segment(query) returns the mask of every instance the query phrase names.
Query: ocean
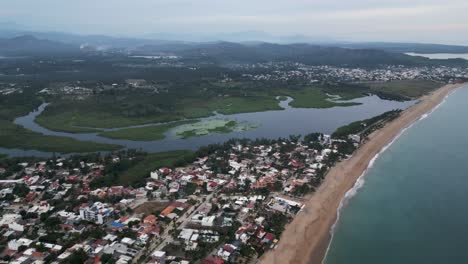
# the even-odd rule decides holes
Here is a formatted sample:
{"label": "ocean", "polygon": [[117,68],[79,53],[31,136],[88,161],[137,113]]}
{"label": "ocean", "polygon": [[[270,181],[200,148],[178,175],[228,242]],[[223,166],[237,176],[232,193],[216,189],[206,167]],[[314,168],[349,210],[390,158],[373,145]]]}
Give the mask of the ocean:
{"label": "ocean", "polygon": [[361,179],[362,186],[355,191],[355,195],[346,200],[339,214],[339,219],[333,230],[333,237],[324,263],[328,264],[347,263],[345,264],[405,263],[468,263],[468,86],[454,92],[439,107],[406,130],[379,156]]}

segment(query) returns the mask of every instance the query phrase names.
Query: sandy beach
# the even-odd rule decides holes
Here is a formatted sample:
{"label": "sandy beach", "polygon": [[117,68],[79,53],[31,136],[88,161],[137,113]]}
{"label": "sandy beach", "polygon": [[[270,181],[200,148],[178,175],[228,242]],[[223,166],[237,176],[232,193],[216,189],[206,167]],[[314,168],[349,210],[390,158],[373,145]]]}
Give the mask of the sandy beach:
{"label": "sandy beach", "polygon": [[369,136],[369,140],[360,147],[350,159],[339,163],[329,171],[323,183],[315,193],[310,196],[303,211],[287,226],[281,237],[277,248],[266,253],[258,262],[266,264],[281,264],[292,263],[296,264],[307,263],[321,263],[323,259],[331,237],[330,230],[337,217],[337,210],[346,192],[352,188],[357,180],[367,168],[370,161],[404,129],[442,102],[446,96],[457,88],[468,84],[460,84],[446,85],[428,95],[422,97],[420,102],[406,110],[397,118]]}

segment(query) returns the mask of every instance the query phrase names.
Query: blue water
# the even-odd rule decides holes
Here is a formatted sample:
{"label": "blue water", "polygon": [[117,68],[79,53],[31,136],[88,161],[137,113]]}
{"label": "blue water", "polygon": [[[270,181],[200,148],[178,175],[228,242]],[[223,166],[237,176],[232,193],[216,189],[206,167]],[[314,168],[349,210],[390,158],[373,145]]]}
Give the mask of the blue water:
{"label": "blue water", "polygon": [[[335,107],[323,109],[317,109],[293,108],[288,105],[292,98],[280,103],[283,110],[236,114],[232,115],[217,115],[203,119],[222,118],[234,119],[238,121],[256,125],[258,127],[253,130],[223,134],[214,134],[186,139],[176,138],[170,130],[166,135],[167,139],[156,141],[141,141],[119,140],[101,137],[95,133],[71,133],[52,131],[37,124],[34,119],[43,111],[47,104],[43,104],[38,110],[27,115],[16,119],[15,123],[36,132],[48,135],[68,137],[79,140],[121,145],[127,148],[140,149],[149,152],[158,152],[172,150],[189,149],[193,150],[205,145],[224,142],[232,138],[272,138],[287,137],[291,135],[302,135],[313,132],[331,133],[339,127],[355,121],[369,118],[394,109],[404,109],[414,104],[415,101],[402,102],[383,100],[374,95],[351,100],[362,104],[346,107]],[[13,156],[20,154],[25,155],[33,155],[49,156],[53,154],[45,152],[9,150],[0,148],[0,152]]]}
{"label": "blue water", "polygon": [[380,156],[365,176],[365,184],[347,203],[341,213],[325,263],[329,264],[342,263],[350,264],[399,263],[468,263],[468,87],[458,90],[430,115],[412,126]]}

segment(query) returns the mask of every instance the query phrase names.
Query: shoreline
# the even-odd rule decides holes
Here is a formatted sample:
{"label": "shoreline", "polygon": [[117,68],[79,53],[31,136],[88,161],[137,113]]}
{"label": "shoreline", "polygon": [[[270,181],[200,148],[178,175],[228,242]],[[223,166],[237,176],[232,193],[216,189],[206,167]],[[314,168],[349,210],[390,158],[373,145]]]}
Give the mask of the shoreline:
{"label": "shoreline", "polygon": [[388,123],[382,128],[372,133],[364,144],[357,149],[351,158],[340,162],[330,169],[324,181],[315,193],[310,196],[303,209],[286,228],[281,237],[277,248],[268,252],[259,259],[259,263],[272,264],[295,263],[322,263],[328,250],[332,237],[332,227],[336,225],[340,209],[348,196],[348,192],[353,190],[359,179],[364,176],[371,163],[394,141],[409,127],[435,110],[445,99],[449,95],[458,88],[468,85],[467,83],[446,85],[421,98],[420,102],[402,112],[398,118]]}

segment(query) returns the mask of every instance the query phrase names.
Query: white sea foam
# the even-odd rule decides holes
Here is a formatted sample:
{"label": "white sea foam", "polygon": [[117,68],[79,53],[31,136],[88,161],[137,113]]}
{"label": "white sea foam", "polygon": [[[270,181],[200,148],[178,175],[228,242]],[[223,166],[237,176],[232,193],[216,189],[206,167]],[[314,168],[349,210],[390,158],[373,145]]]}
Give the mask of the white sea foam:
{"label": "white sea foam", "polygon": [[333,240],[336,228],[339,222],[340,216],[342,210],[348,203],[351,198],[356,195],[358,190],[364,185],[365,181],[365,176],[370,168],[372,168],[375,162],[382,153],[384,152],[410,128],[419,121],[426,119],[428,117],[443,104],[446,102],[447,98],[458,90],[454,90],[445,96],[443,100],[428,112],[422,115],[421,117],[404,128],[393,138],[391,142],[384,146],[369,162],[368,166],[358,178],[352,188],[346,192],[344,196],[340,202],[340,204],[337,210],[337,217],[335,222],[332,226],[330,230],[331,238],[326,251],[323,263],[325,263],[326,258],[330,249],[331,244]]}

